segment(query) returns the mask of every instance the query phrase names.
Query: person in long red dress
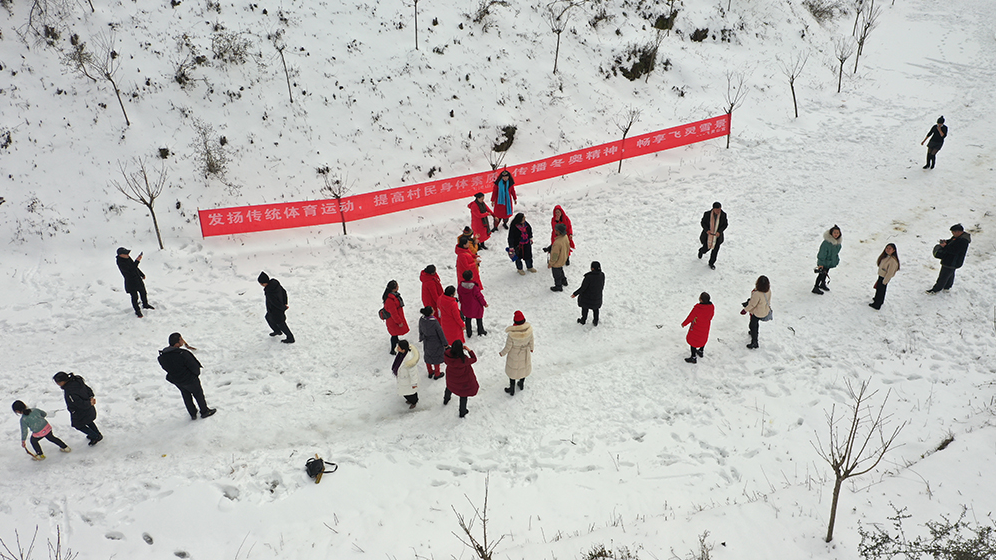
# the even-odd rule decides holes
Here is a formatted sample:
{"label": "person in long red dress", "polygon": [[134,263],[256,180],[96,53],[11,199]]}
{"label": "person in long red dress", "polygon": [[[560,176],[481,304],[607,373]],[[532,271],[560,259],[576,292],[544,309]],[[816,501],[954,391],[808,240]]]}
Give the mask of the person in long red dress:
{"label": "person in long red dress", "polygon": [[471,270],[474,276],[473,281],[483,288],[479,273],[479,265],[480,259],[469,250],[469,242],[465,239],[461,238],[461,243],[456,246],[455,251],[457,258],[456,266],[457,278],[458,283],[463,280],[463,272],[466,270]]}
{"label": "person in long red dress", "polygon": [[490,238],[491,234],[488,217],[493,215],[492,209],[488,207],[484,200],[484,193],[480,192],[475,194],[475,199],[468,204],[471,215],[471,227],[473,232],[476,236],[479,249],[486,250],[485,242]]}
{"label": "person in long red dress", "polygon": [[443,330],[447,345],[451,345],[456,341],[464,342],[464,320],[461,314],[457,300],[455,296],[457,289],[453,286],[448,286],[437,300],[439,315],[439,323]]}
{"label": "person in long red dress", "polygon": [[420,280],[422,285],[422,289],[421,293],[423,306],[433,308],[434,315],[438,317],[438,310],[436,304],[437,299],[443,292],[440,278],[434,265],[428,265],[420,274]]}
{"label": "person in long red dress", "polygon": [[399,291],[399,286],[397,280],[391,280],[387,285],[382,298],[383,304],[383,308],[389,315],[384,319],[388,331],[391,336],[391,346],[390,355],[396,355],[396,348],[401,336],[407,334],[410,330],[404,314],[404,303]]}
{"label": "person in long red dress", "polygon": [[684,360],[689,363],[697,363],[697,357],[704,357],[704,347],[708,340],[711,323],[715,311],[709,293],[701,292],[699,302],[694,307],[682,324],[682,326],[691,325],[685,340],[691,348],[691,356]]}
{"label": "person in long red dress", "polygon": [[508,219],[514,215],[513,210],[514,203],[517,202],[517,198],[514,187],[514,179],[510,173],[505,169],[499,175],[494,184],[494,188],[492,194],[492,201],[494,220],[494,228],[490,231],[497,231],[500,220],[505,229],[508,229]]}

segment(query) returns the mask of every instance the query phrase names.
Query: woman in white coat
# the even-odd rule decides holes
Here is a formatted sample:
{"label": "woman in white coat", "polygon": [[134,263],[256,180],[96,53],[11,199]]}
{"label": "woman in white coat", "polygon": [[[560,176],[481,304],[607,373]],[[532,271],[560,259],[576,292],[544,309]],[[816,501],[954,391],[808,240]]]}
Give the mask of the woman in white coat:
{"label": "woman in white coat", "polygon": [[409,405],[409,409],[414,409],[418,401],[418,375],[417,371],[420,357],[418,350],[410,346],[408,340],[400,340],[395,349],[397,353],[392,367],[392,371],[396,377],[398,394],[403,397]]}
{"label": "woman in white coat", "polygon": [[506,373],[510,380],[509,386],[503,390],[510,395],[515,395],[516,381],[520,390],[524,389],[524,379],[531,374],[531,354],[534,348],[534,340],[532,327],[525,319],[521,311],[516,311],[514,315],[514,324],[504,329],[507,334],[506,344],[499,354],[506,357]]}

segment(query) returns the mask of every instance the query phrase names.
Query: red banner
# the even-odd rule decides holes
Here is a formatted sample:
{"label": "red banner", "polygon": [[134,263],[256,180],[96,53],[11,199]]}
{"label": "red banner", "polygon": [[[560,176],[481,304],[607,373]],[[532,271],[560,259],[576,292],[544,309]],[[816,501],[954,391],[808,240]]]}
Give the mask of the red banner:
{"label": "red banner", "polygon": [[[344,197],[340,201],[328,200],[282,203],[204,210],[198,210],[203,237],[341,223],[339,201],[342,207],[342,214],[348,222],[472,196],[475,192],[485,192],[489,198],[497,171],[488,171],[453,178]],[[507,168],[518,185],[548,179],[633,157],[670,149],[726,135],[730,126],[730,114],[720,116],[634,137],[612,142]]]}

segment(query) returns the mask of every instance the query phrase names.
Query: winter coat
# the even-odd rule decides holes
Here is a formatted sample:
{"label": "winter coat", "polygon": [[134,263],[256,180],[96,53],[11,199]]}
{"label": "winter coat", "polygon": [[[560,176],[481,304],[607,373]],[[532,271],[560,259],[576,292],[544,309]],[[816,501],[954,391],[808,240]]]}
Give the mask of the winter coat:
{"label": "winter coat", "polygon": [[570,243],[567,235],[557,236],[557,239],[552,243],[549,259],[550,268],[562,268],[566,263],[570,255]]}
{"label": "winter coat", "polygon": [[839,253],[841,248],[842,236],[835,239],[832,235],[830,229],[823,234],[824,240],[819,248],[817,260],[817,266],[821,266],[828,269],[836,267],[839,263]]}
{"label": "winter coat", "polygon": [[586,273],[580,286],[573,294],[577,299],[579,307],[591,309],[599,309],[602,304],[602,296],[605,278],[603,272],[599,270]]}
{"label": "winter coat", "polygon": [[403,301],[399,294],[390,292],[384,302],[384,308],[391,316],[385,320],[386,327],[391,336],[401,336],[409,332],[409,328],[404,313],[404,306]]}
{"label": "winter coat", "polygon": [[527,322],[520,325],[513,324],[505,329],[507,336],[505,345],[500,352],[501,356],[507,356],[505,370],[508,377],[515,380],[526,378],[531,374],[531,354],[534,348],[534,337],[531,325]]}
{"label": "winter coat", "polygon": [[948,127],[945,125],[934,124],[929,131],[927,135],[929,139],[928,143],[928,147],[935,150],[935,151],[941,148],[948,133]]}
{"label": "winter coat", "polygon": [[946,242],[944,247],[940,248],[935,257],[941,260],[940,265],[948,267],[959,268],[963,265],[965,257],[971,241],[970,233],[964,232],[959,237],[953,237]]}
{"label": "winter coat", "polygon": [[492,195],[493,214],[495,218],[504,220],[513,216],[513,206],[517,199],[514,187],[515,182],[513,177],[509,174],[506,179],[500,176],[495,180]]}
{"label": "winter coat", "polygon": [[456,270],[457,268],[457,283],[462,282],[464,270],[471,270],[473,274],[473,279],[479,286],[483,286],[480,278],[478,265],[476,256],[468,249],[458,246],[454,249],[457,256]]}
{"label": "winter coat", "polygon": [[20,414],[20,421],[21,441],[25,440],[28,433],[35,434],[42,432],[50,425],[45,418],[48,413],[38,408],[31,408],[29,414]]}
{"label": "winter coat", "polygon": [[712,303],[706,304],[700,303],[695,305],[681,326],[691,325],[686,336],[686,342],[691,346],[697,348],[704,347],[708,341],[711,323],[715,309]]}
{"label": "winter coat", "polygon": [[457,291],[461,312],[465,318],[482,319],[484,314],[484,309],[487,304],[480,288],[476,283],[463,281],[459,285]]}
{"label": "winter coat", "polygon": [[428,274],[423,270],[420,274],[420,279],[422,287],[421,295],[422,299],[423,307],[429,307],[436,308],[436,302],[439,296],[443,294],[443,288],[438,273]]}
{"label": "winter coat", "polygon": [[276,278],[270,278],[264,287],[264,291],[267,313],[277,318],[281,319],[285,318],[288,302],[287,293]]}
{"label": "winter coat", "polygon": [[899,262],[894,256],[888,255],[878,264],[878,275],[882,280],[882,285],[887,285],[891,279],[899,269]]}
{"label": "winter coat", "polygon": [[479,205],[476,199],[467,204],[471,214],[471,227],[479,242],[485,242],[491,237],[491,232],[490,225],[488,221],[488,217],[493,215],[492,210],[482,201]]}
{"label": "winter coat", "polygon": [[443,295],[437,299],[439,315],[439,322],[445,335],[447,346],[451,344],[456,340],[465,341],[464,334],[464,322],[459,309],[459,305],[455,297]]}
{"label": "winter coat", "polygon": [[144,283],[145,275],[139,268],[139,263],[130,257],[124,258],[120,256],[116,258],[117,265],[124,279],[124,288],[127,293],[131,293],[145,289]]}
{"label": "winter coat", "polygon": [[479,389],[479,385],[472,366],[477,360],[475,353],[471,350],[465,349],[468,356],[463,359],[456,358],[452,355],[451,350],[447,350],[444,355],[444,359],[446,366],[445,376],[446,380],[446,386],[450,392],[459,397],[471,397],[476,395]]}
{"label": "winter coat", "polygon": [[90,402],[94,397],[94,393],[85,383],[83,378],[70,374],[69,378],[61,387],[64,392],[65,402],[74,424],[82,423],[83,424],[93,421],[96,417],[96,409]]}
{"label": "winter coat", "polygon": [[[563,210],[561,205],[555,206],[551,220],[551,226],[552,230],[551,235],[551,245],[556,239],[556,226],[559,222],[565,224],[567,235],[570,241],[571,250],[575,248],[575,244],[572,237],[573,233],[572,224],[570,219]],[[558,221],[555,216],[558,209],[561,211],[561,219]]]}
{"label": "winter coat", "polygon": [[768,292],[760,292],[756,290],[752,290],[750,299],[747,306],[744,309],[748,312],[759,318],[765,318],[771,310],[770,304],[771,292],[770,288]]}
{"label": "winter coat", "polygon": [[[715,243],[722,243],[724,240],[724,232],[728,225],[727,215],[726,212],[721,210],[716,228],[717,234],[715,237]],[[704,213],[700,223],[702,229],[702,233],[700,236],[700,240],[704,243],[706,243],[710,229],[712,211],[711,210]]]}
{"label": "winter coat", "polygon": [[418,389],[418,376],[417,369],[420,356],[416,347],[410,347],[409,351],[405,353],[399,353],[396,357],[392,370],[396,377],[398,394],[403,397],[417,393]]}
{"label": "winter coat", "polygon": [[443,355],[445,349],[448,345],[444,332],[438,320],[434,316],[427,317],[423,316],[419,321],[419,342],[423,342],[423,353],[425,364],[440,364],[444,362]]}
{"label": "winter coat", "polygon": [[525,229],[525,233],[518,226],[510,226],[507,238],[508,248],[513,250],[517,258],[531,262],[532,260],[532,249],[531,251],[533,233],[531,226],[527,221],[523,220],[521,224]]}
{"label": "winter coat", "polygon": [[193,354],[188,350],[173,346],[169,346],[160,351],[158,360],[163,370],[167,372],[166,380],[176,385],[187,385],[197,380],[202,366]]}

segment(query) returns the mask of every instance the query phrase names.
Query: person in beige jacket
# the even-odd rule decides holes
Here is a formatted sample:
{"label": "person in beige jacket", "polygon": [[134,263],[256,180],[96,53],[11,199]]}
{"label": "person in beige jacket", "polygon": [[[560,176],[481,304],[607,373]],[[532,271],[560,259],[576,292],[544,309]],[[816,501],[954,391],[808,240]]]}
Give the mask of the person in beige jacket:
{"label": "person in beige jacket", "polygon": [[900,262],[895,244],[889,243],[885,248],[877,260],[878,268],[878,277],[874,286],[876,291],[873,302],[868,305],[876,310],[880,309],[884,301],[888,283],[891,279],[900,269]]}
{"label": "person in beige jacket", "polygon": [[561,292],[568,283],[563,269],[570,255],[570,239],[567,234],[566,224],[561,223],[557,223],[555,229],[557,236],[551,247],[548,264],[548,268],[552,268],[552,273],[555,284],[550,289],[555,292]]}
{"label": "person in beige jacket", "polygon": [[770,300],[771,296],[770,284],[769,279],[763,275],[757,279],[755,288],[752,292],[749,300],[743,304],[744,308],[740,314],[750,314],[750,320],[749,333],[752,341],[746,346],[749,350],[758,348],[758,332],[759,322],[766,319],[771,312]]}
{"label": "person in beige jacket", "polygon": [[531,354],[534,348],[534,340],[532,327],[526,321],[522,311],[516,311],[514,315],[514,324],[505,329],[507,335],[505,347],[499,352],[500,356],[506,356],[506,373],[509,378],[509,386],[503,390],[510,395],[515,395],[516,381],[520,390],[524,390],[524,379],[531,374]]}

